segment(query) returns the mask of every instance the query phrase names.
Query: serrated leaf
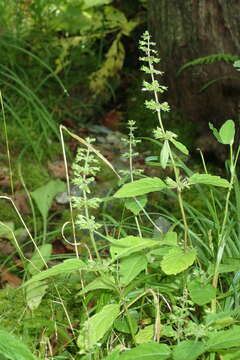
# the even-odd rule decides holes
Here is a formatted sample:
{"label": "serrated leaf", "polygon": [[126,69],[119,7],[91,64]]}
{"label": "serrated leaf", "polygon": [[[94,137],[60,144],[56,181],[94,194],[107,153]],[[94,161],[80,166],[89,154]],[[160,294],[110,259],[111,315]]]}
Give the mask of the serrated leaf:
{"label": "serrated leaf", "polygon": [[126,286],[142,271],[146,269],[147,265],[147,259],[145,255],[141,254],[132,254],[131,256],[121,259],[119,271],[120,277],[120,285]]}
{"label": "serrated leaf", "polygon": [[177,149],[184,154],[187,155],[189,154],[189,152],[186,146],[180,142],[174,139],[169,140],[174,144]]}
{"label": "serrated leaf", "polygon": [[169,149],[169,145],[167,140],[165,140],[162,148],[160,154],[160,162],[163,169],[165,169],[168,161],[169,159],[170,154]]}
{"label": "serrated leaf", "polygon": [[139,331],[136,335],[135,338],[137,344],[141,344],[151,342],[153,340],[154,334],[154,324],[147,326],[140,330]]}
{"label": "serrated leaf", "polygon": [[160,191],[165,188],[166,188],[166,184],[160,179],[156,177],[150,178],[152,177],[145,177],[147,178],[140,179],[123,185],[113,196],[116,198],[132,197],[136,196],[140,196],[151,192]]}
{"label": "serrated leaf", "polygon": [[120,312],[120,308],[118,304],[110,304],[103,307],[101,311],[86,320],[81,329],[77,340],[77,344],[80,349],[84,352],[89,351],[93,348],[112,327],[115,320],[118,316]]}
{"label": "serrated leaf", "polygon": [[3,359],[14,360],[37,360],[37,359],[30,351],[26,345],[17,338],[4,330],[0,329],[0,354],[5,358]]}
{"label": "serrated leaf", "polygon": [[209,351],[217,351],[234,347],[238,347],[240,343],[240,326],[233,326],[233,328],[226,330],[220,331],[213,333],[209,333],[209,338],[206,343],[207,349]]}
{"label": "serrated leaf", "polygon": [[54,266],[51,268],[41,272],[35,275],[23,285],[26,286],[31,283],[49,278],[54,276],[66,274],[76,271],[84,267],[86,267],[86,265],[82,260],[78,259],[68,259],[59,264]]}
{"label": "serrated leaf", "polygon": [[140,252],[138,251],[149,249],[155,246],[159,245],[159,241],[154,240],[150,239],[132,236],[128,236],[115,241],[111,241],[112,245],[111,244],[110,251],[113,260],[131,255],[133,253]]}
{"label": "serrated leaf", "polygon": [[[44,244],[37,249],[40,251],[35,251],[31,259],[30,258],[30,262],[27,266],[27,271],[31,274],[29,275],[34,275],[38,273],[45,265],[49,260],[51,255],[52,249],[52,245],[50,244]],[[45,260],[45,264],[44,262]]]}
{"label": "serrated leaf", "polygon": [[211,185],[216,186],[229,188],[230,184],[227,180],[222,178],[219,176],[212,175],[208,174],[202,174],[196,173],[190,177],[189,178],[189,183],[192,184],[200,184]]}
{"label": "serrated leaf", "polygon": [[145,196],[141,196],[136,198],[138,202],[139,202],[141,206],[139,206],[137,202],[136,202],[134,198],[128,198],[125,202],[125,207],[133,213],[134,215],[138,215],[142,210],[142,208],[144,208],[147,203],[147,197]]}
{"label": "serrated leaf", "polygon": [[206,350],[206,348],[203,343],[195,341],[187,340],[183,341],[176,345],[176,346],[173,351],[173,359],[176,360],[184,360],[182,359],[190,360],[194,360],[198,359],[200,355],[204,353]]}
{"label": "serrated leaf", "polygon": [[227,120],[221,127],[219,131],[219,133],[221,140],[222,143],[228,145],[233,144],[234,140],[235,132],[235,123],[232,121],[234,120]]}
{"label": "serrated leaf", "polygon": [[191,266],[195,260],[196,258],[196,250],[194,249],[189,250],[185,251],[179,248],[174,248],[169,251],[166,255],[164,255],[163,259],[161,262],[161,267],[164,272],[168,275],[175,275],[185,270]]}
{"label": "serrated leaf", "polygon": [[115,285],[114,278],[105,276],[106,277],[99,277],[95,279],[87,285],[85,286],[83,290],[82,290],[76,295],[82,295],[90,291],[98,290],[99,289],[103,289],[112,291],[116,291],[116,287]]}
{"label": "serrated leaf", "polygon": [[151,343],[142,344],[128,351],[123,352],[120,357],[120,360],[164,360],[169,358],[171,353],[170,349],[167,345],[163,344],[159,344],[155,342],[151,342]]}
{"label": "serrated leaf", "polygon": [[216,289],[210,284],[205,284],[207,285],[201,284],[202,283],[198,280],[194,280],[189,283],[188,287],[190,295],[191,298],[194,303],[200,306],[204,305],[210,302],[216,295]]}
{"label": "serrated leaf", "polygon": [[39,188],[32,192],[31,191],[31,195],[35,202],[43,218],[46,219],[48,215],[48,212],[51,206],[53,200],[55,196],[59,193],[64,191],[66,187],[65,183],[59,180],[52,180],[45,185]]}

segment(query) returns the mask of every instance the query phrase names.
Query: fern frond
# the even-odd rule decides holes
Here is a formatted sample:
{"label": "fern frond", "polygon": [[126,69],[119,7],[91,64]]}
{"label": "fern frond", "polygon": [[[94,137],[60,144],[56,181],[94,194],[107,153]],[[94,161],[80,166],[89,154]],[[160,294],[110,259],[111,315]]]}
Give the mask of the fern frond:
{"label": "fern frond", "polygon": [[207,64],[211,64],[219,61],[223,61],[227,63],[232,62],[239,60],[239,56],[225,53],[221,53],[217,54],[212,54],[204,57],[198,58],[188,62],[181,66],[177,73],[177,76],[179,76],[182,72],[188,68],[195,66],[205,65]]}

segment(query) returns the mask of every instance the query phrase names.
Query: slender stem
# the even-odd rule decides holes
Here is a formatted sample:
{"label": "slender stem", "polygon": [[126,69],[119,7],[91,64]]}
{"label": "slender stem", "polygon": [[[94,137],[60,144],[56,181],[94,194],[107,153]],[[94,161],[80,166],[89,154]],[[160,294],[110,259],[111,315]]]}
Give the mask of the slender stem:
{"label": "slender stem", "polygon": [[13,176],[10,153],[8,137],[6,121],[5,113],[4,108],[2,94],[0,89],[0,100],[2,112],[3,119],[3,123],[5,136],[6,148],[8,160],[9,171],[10,183],[12,196],[14,196],[14,195]]}
{"label": "slender stem", "polygon": [[[181,192],[182,194],[182,190],[180,184],[180,178],[179,174],[169,143],[167,139],[168,148],[170,156],[170,157],[173,167],[175,178],[178,185],[177,192],[177,194],[179,205],[184,226],[184,249],[186,252],[188,245],[188,240],[189,234],[187,221],[183,202]],[[159,121],[160,127],[163,133],[163,135],[166,133],[163,124],[161,116],[161,113],[160,108],[157,112],[157,116]],[[153,84],[155,80],[153,71],[154,69],[151,61],[148,61],[151,77],[152,82]],[[159,104],[160,104],[157,91],[154,91],[154,93],[155,101]],[[147,55],[150,59],[151,54],[150,51],[150,44],[148,39],[148,44],[147,48],[148,48]]]}
{"label": "slender stem", "polygon": [[[218,284],[219,274],[219,269],[220,265],[224,252],[227,240],[225,230],[226,225],[228,217],[229,207],[230,197],[233,186],[234,180],[235,180],[235,176],[236,162],[237,164],[236,158],[234,159],[233,151],[233,147],[231,143],[230,146],[230,174],[231,172],[230,185],[227,193],[224,212],[224,216],[218,241],[218,249],[215,267],[213,279],[212,284],[214,288],[217,288]],[[212,302],[212,311],[216,313],[216,297]],[[236,153],[239,154],[239,151]]]}
{"label": "slender stem", "polygon": [[79,258],[78,247],[77,241],[76,238],[76,232],[74,220],[73,215],[73,208],[71,198],[70,182],[69,179],[68,168],[66,155],[65,146],[63,135],[63,130],[67,130],[61,124],[60,126],[60,136],[62,148],[63,157],[64,161],[65,172],[67,185],[67,191],[69,199],[70,215],[71,224],[73,237],[75,253],[77,258]]}

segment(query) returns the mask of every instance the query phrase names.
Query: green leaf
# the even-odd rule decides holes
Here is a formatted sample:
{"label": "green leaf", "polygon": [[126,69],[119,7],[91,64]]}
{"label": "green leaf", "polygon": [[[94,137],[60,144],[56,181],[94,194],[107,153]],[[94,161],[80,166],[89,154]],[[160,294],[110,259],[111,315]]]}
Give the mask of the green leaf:
{"label": "green leaf", "polygon": [[84,267],[86,267],[86,265],[82,260],[78,259],[68,259],[59,264],[56,265],[51,268],[41,272],[35,275],[23,285],[25,286],[36,281],[38,281],[46,279],[50,277],[59,275],[68,274],[74,271],[76,271]]}
{"label": "green leaf", "polygon": [[148,249],[153,247],[159,245],[159,241],[154,240],[150,239],[132,236],[128,236],[115,241],[111,241],[112,244],[110,248],[110,252],[113,260],[124,257],[128,256],[133,253],[139,252],[139,251]]}
{"label": "green leaf", "polygon": [[165,188],[166,188],[166,184],[160,179],[155,177],[151,178],[152,177],[145,177],[147,178],[140,179],[123,185],[113,196],[116,198],[132,197],[137,196],[143,195],[148,193],[156,191],[160,191]]}
{"label": "green leaf", "polygon": [[40,250],[38,251],[35,250],[35,251],[31,259],[29,264],[27,266],[27,271],[32,275],[39,273],[39,272],[45,265],[49,260],[51,255],[52,249],[52,245],[50,244],[45,244],[37,248]]}
{"label": "green leaf", "polygon": [[203,285],[199,280],[194,280],[189,283],[188,287],[192,301],[196,304],[200,306],[204,305],[210,302],[216,295],[216,289],[210,284]]}
{"label": "green leaf", "polygon": [[139,344],[147,343],[152,341],[154,336],[154,324],[147,326],[140,330],[139,331],[135,337],[136,343]]}
{"label": "green leaf", "polygon": [[233,326],[231,329],[227,330],[220,331],[213,333],[209,333],[209,338],[206,343],[208,352],[209,351],[217,351],[234,347],[238,347],[240,343],[240,326]]}
{"label": "green leaf", "polygon": [[159,344],[155,342],[151,342],[151,343],[142,344],[128,351],[123,352],[120,357],[120,360],[162,360],[169,359],[170,357],[171,351],[169,347],[167,345],[163,344]]}
{"label": "green leaf", "polygon": [[43,297],[45,294],[48,287],[48,285],[43,283],[39,281],[38,281],[28,285],[26,288],[26,301],[29,308],[29,309],[33,311],[37,309],[41,302]]}
{"label": "green leaf", "polygon": [[179,248],[174,248],[169,251],[166,255],[164,255],[163,259],[161,262],[161,267],[164,272],[168,275],[175,275],[185,270],[191,266],[195,260],[196,258],[196,250],[194,249],[189,250],[185,251]]}
{"label": "green leaf", "polygon": [[129,311],[129,313],[128,317],[126,316],[122,317],[124,318],[119,318],[115,320],[114,324],[114,328],[118,331],[128,334],[131,334],[131,330],[129,324],[129,319],[131,322],[131,327],[133,331],[134,335],[137,332],[138,328],[138,322],[139,318],[138,313],[137,311]]}
{"label": "green leaf", "polygon": [[169,145],[167,140],[165,140],[163,146],[161,150],[160,157],[160,162],[163,169],[165,169],[168,161],[169,159],[170,154],[169,149]]}
{"label": "green leaf", "polygon": [[176,346],[173,351],[173,359],[176,360],[194,360],[198,359],[200,355],[204,353],[206,349],[203,343],[195,341],[187,340],[183,341],[176,345]]}
{"label": "green leaf", "polygon": [[17,338],[4,330],[0,329],[0,353],[3,357],[3,359],[14,360],[37,360],[37,359],[30,351],[26,345]]}
{"label": "green leaf", "polygon": [[111,352],[108,356],[103,359],[104,360],[120,360],[120,357],[119,350],[115,350]]}
{"label": "green leaf", "polygon": [[186,155],[190,154],[189,153],[189,152],[185,145],[180,142],[175,140],[176,139],[170,139],[170,140],[175,146],[179,151]]}
{"label": "green leaf", "polygon": [[227,180],[222,178],[218,176],[207,174],[202,174],[196,173],[190,177],[189,178],[189,183],[192,184],[200,184],[211,185],[216,186],[229,188],[230,184]]}
{"label": "green leaf", "polygon": [[82,290],[76,295],[82,295],[90,291],[92,291],[100,289],[104,289],[112,291],[116,291],[116,287],[115,285],[114,278],[109,276],[104,276],[106,277],[99,277],[95,279],[87,285],[85,286],[83,290]]}
{"label": "green leaf", "polygon": [[126,208],[131,211],[134,215],[138,215],[142,210],[142,208],[144,208],[147,203],[147,198],[146,196],[143,196],[136,198],[138,202],[139,202],[141,206],[140,207],[134,198],[127,198],[129,199],[125,200],[125,204],[124,202]]}
{"label": "green leaf", "polygon": [[221,351],[219,355],[221,356],[221,360],[236,360],[240,359],[240,349],[239,347],[237,348],[231,349],[229,350]]}
{"label": "green leaf", "polygon": [[41,214],[44,219],[47,219],[49,209],[50,209],[53,200],[55,196],[59,193],[64,191],[66,187],[65,183],[59,180],[52,180],[45,185],[39,188],[32,192],[31,191],[31,195],[35,202]]}
{"label": "green leaf", "polygon": [[103,337],[112,327],[115,320],[118,316],[120,312],[120,308],[118,304],[110,304],[103,307],[101,311],[86,320],[81,329],[77,340],[77,344],[80,349],[84,352],[90,351]]}
{"label": "green leaf", "polygon": [[221,143],[221,138],[218,131],[213,125],[213,124],[209,122],[209,128],[212,130],[213,134],[219,143]]}
{"label": "green leaf", "polygon": [[222,143],[228,145],[233,144],[234,140],[235,132],[235,122],[234,124],[233,120],[227,120],[221,127],[219,133],[221,140]]}
{"label": "green leaf", "polygon": [[100,6],[108,4],[112,2],[112,0],[84,0],[83,7],[84,10],[97,6]]}
{"label": "green leaf", "polygon": [[10,221],[11,222],[1,222],[0,225],[0,237],[5,238],[11,240],[12,240],[13,236],[12,237],[12,232],[14,232],[14,227],[15,229],[14,222]]}
{"label": "green leaf", "polygon": [[126,286],[142,271],[146,269],[147,265],[147,259],[145,255],[136,253],[138,254],[133,254],[130,256],[121,259],[119,272],[120,276],[120,285]]}

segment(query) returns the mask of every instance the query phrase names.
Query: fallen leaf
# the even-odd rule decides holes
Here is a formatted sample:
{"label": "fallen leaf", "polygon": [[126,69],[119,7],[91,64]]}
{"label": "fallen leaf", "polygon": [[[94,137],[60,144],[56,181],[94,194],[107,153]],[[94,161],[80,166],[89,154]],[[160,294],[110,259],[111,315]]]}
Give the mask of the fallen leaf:
{"label": "fallen leaf", "polygon": [[2,284],[3,283],[7,283],[12,286],[16,287],[21,285],[22,281],[20,278],[15,275],[11,273],[5,268],[4,267],[1,271],[0,276]]}
{"label": "fallen leaf", "polygon": [[14,252],[15,249],[14,248],[8,241],[0,240],[0,253],[4,255],[7,255],[13,252]]}
{"label": "fallen leaf", "polygon": [[102,126],[103,125],[108,128],[112,130],[116,130],[120,125],[123,119],[122,113],[119,111],[113,110],[109,112],[108,112],[102,122]]}
{"label": "fallen leaf", "polygon": [[21,214],[31,214],[31,212],[28,206],[27,200],[27,196],[26,195],[19,192],[16,192],[14,196],[14,202],[16,206]]}
{"label": "fallen leaf", "polygon": [[60,179],[66,179],[66,172],[65,168],[64,161],[57,161],[53,163],[48,162],[48,168],[50,171],[53,177]]}

